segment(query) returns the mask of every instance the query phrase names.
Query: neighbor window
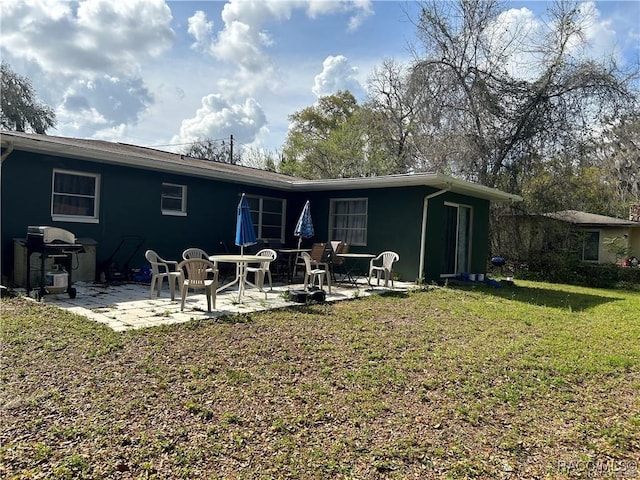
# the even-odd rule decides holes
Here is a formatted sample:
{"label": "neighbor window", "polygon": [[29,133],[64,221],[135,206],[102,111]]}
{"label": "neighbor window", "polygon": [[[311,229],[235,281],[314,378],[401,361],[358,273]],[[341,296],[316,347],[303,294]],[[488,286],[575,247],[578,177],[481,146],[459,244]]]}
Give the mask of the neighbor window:
{"label": "neighbor window", "polygon": [[367,222],[368,198],[350,198],[348,199],[330,199],[330,240],[335,241],[342,241],[351,245],[360,246],[365,246],[367,241]]}
{"label": "neighbor window", "polygon": [[187,187],[183,185],[172,184],[168,183],[162,183],[161,206],[162,215],[186,216],[186,205]]}
{"label": "neighbor window", "polygon": [[94,174],[61,170],[54,170],[52,181],[52,195],[51,212],[53,220],[60,221],[98,223],[98,206],[100,175]]}
{"label": "neighbor window", "polygon": [[582,261],[597,262],[599,261],[599,243],[600,235],[598,231],[589,231],[583,233],[582,242]]}
{"label": "neighbor window", "polygon": [[286,204],[286,200],[278,198],[246,195],[255,229],[256,237],[265,240],[278,241],[283,242],[285,234]]}

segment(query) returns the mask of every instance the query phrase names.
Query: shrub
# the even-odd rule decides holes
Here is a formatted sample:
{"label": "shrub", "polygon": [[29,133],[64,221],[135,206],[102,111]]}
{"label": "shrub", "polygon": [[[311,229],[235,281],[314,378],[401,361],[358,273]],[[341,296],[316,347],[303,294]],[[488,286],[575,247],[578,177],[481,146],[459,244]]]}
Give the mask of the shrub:
{"label": "shrub", "polygon": [[640,268],[626,268],[613,264],[597,264],[582,262],[570,256],[559,256],[555,258],[542,257],[538,260],[527,263],[525,268],[518,270],[517,277],[523,279],[585,286],[599,288],[621,288],[633,290],[640,289]]}

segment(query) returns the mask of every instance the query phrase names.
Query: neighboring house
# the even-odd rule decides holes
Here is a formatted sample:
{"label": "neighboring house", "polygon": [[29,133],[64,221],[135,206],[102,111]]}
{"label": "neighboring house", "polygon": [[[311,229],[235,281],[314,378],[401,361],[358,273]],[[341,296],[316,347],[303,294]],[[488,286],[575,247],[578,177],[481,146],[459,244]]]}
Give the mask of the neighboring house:
{"label": "neighboring house", "polygon": [[556,256],[571,257],[582,261],[596,263],[621,263],[626,258],[635,256],[640,258],[640,223],[632,214],[638,206],[631,206],[630,220],[622,219],[572,210],[532,215],[507,215],[500,220],[508,234],[501,241],[513,262],[523,264],[534,264],[539,260]]}
{"label": "neighboring house", "polygon": [[280,244],[295,245],[298,239],[292,236],[296,221],[306,200],[310,200],[316,235],[304,243],[337,240],[348,241],[353,252],[378,253],[385,250],[395,250],[401,258],[393,269],[404,281],[435,280],[465,272],[484,272],[488,254],[489,205],[491,201],[507,202],[520,201],[520,197],[439,174],[414,174],[327,180],[307,180],[251,168],[196,159],[153,149],[117,143],[11,132],[1,134],[2,160],[0,165],[1,269],[3,282],[12,281],[19,243],[31,225],[49,225],[69,230],[79,238],[91,239],[95,249],[93,275],[97,277],[103,265],[116,260],[134,267],[146,263],[143,256],[145,249],[153,249],[167,259],[177,259],[186,247],[200,247],[211,253],[238,250],[234,245],[236,209],[240,195],[244,192],[249,200],[258,237]]}
{"label": "neighboring house", "polygon": [[[634,256],[640,258],[640,221],[626,220],[607,216],[572,210],[566,210],[544,214],[545,217],[568,224],[572,227],[572,231],[577,234],[575,247],[581,261],[598,263],[619,263],[622,259]],[[634,216],[637,206],[631,206],[630,218],[635,218]]]}

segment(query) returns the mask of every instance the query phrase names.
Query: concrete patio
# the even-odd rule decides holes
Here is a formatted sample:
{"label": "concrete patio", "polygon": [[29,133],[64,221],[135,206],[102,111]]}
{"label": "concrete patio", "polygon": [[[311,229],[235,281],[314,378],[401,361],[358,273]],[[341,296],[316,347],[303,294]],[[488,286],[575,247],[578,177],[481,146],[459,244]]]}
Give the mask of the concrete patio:
{"label": "concrete patio", "polygon": [[[247,289],[241,303],[237,301],[238,294],[236,288],[217,293],[216,308],[208,313],[206,299],[204,293],[190,292],[186,300],[184,311],[180,312],[180,294],[176,293],[176,299],[171,301],[168,287],[165,281],[160,297],[149,298],[149,285],[138,283],[106,284],[77,282],[73,284],[77,291],[76,298],[72,299],[65,293],[43,295],[42,302],[52,304],[106,325],[116,331],[121,331],[187,322],[192,320],[209,318],[296,306],[301,304],[287,300],[285,292],[292,290],[303,290],[303,284],[288,285],[274,282],[273,290],[266,289],[266,294],[254,289]],[[332,294],[325,289],[327,302],[346,300],[392,291],[407,291],[413,283],[395,281],[395,288],[380,286],[369,287],[365,280],[360,280],[357,287],[350,285],[332,285]],[[22,295],[26,292],[17,291]]]}

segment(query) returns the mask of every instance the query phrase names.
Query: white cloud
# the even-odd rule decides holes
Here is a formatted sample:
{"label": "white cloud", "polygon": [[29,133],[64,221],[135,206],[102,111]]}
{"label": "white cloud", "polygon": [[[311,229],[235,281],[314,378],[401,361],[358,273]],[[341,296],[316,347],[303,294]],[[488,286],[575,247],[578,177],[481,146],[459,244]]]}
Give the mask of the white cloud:
{"label": "white cloud", "polygon": [[47,79],[37,90],[40,97],[54,99],[50,104],[55,107],[59,130],[71,129],[80,136],[90,136],[99,128],[135,124],[153,99],[141,75],[144,63],[160,56],[170,48],[174,39],[174,33],[170,26],[172,19],[171,11],[162,0],[134,0],[122,1],[102,0],[86,0],[75,3],[59,0],[23,0],[14,2],[1,2],[0,7],[2,18],[2,57],[23,65],[29,71],[31,79]]}
{"label": "white cloud", "polygon": [[[526,7],[516,9],[510,9],[500,14],[492,26],[488,29],[487,34],[496,57],[508,72],[518,78],[529,79],[534,78],[540,74],[539,68],[544,62],[545,49],[541,48],[550,28],[554,28],[553,24],[547,24]],[[613,29],[611,21],[603,18],[593,1],[580,4],[577,21],[582,29],[585,42],[576,35],[568,43],[568,53],[576,57],[603,60],[609,59],[613,56],[619,57],[620,53],[616,44],[616,33]]]}
{"label": "white cloud", "polygon": [[510,75],[522,78],[535,74],[531,71],[532,65],[539,65],[540,59],[534,46],[538,44],[544,34],[542,22],[528,8],[511,9],[501,13],[496,20],[487,30],[486,34],[491,46],[491,50],[496,58]]}
{"label": "white cloud", "polygon": [[113,77],[105,75],[91,80],[79,79],[71,83],[64,92],[60,104],[56,106],[56,114],[58,122],[58,128],[66,130],[70,129],[80,136],[91,136],[95,130],[124,124],[129,125],[137,123],[140,115],[152,101],[152,96],[144,85],[141,79]]}
{"label": "white cloud", "polygon": [[242,1],[232,0],[223,7],[221,15],[224,26],[211,46],[211,52],[217,59],[238,65],[240,69],[257,74],[266,70],[272,70],[271,60],[266,54],[264,48],[272,44],[271,36],[263,28],[264,24],[273,20],[288,19],[291,14],[291,9],[296,3],[271,1]]}
{"label": "white cloud", "polygon": [[224,30],[219,33],[217,41],[211,47],[211,51],[217,59],[230,63],[235,63],[240,67],[251,72],[258,73],[266,68],[270,63],[268,58],[263,52],[262,47],[268,39],[267,35],[261,32],[249,24],[239,21],[234,21],[226,24]]}
{"label": "white cloud", "polygon": [[300,1],[289,1],[285,2],[276,0],[262,1],[249,1],[231,0],[224,6],[221,16],[224,26],[211,46],[211,53],[219,60],[237,65],[239,73],[238,83],[246,86],[246,80],[253,75],[252,84],[257,86],[260,82],[267,85],[275,81],[276,70],[266,50],[274,43],[273,37],[265,28],[270,22],[288,20],[295,9],[305,9],[307,15],[312,18],[322,15],[354,11],[355,13],[350,19],[348,29],[356,29],[366,17],[372,14],[371,2],[367,0],[347,1],[328,1],[322,0]]}
{"label": "white cloud", "polygon": [[369,0],[336,0],[332,1],[320,0],[310,0],[308,3],[307,13],[312,18],[323,15],[346,12],[355,12],[348,22],[348,30],[351,31],[357,30],[366,18],[373,14],[372,2]]}
{"label": "white cloud", "polygon": [[213,30],[214,24],[212,21],[208,21],[207,18],[206,13],[202,11],[198,11],[188,19],[188,33],[194,36],[195,42],[191,47],[203,47],[211,41],[211,34]]}
{"label": "white cloud", "polygon": [[[64,128],[65,131],[73,131],[77,135],[84,135],[88,130],[92,131],[105,126],[109,123],[106,118],[99,113],[96,109],[89,106],[82,97],[75,97],[71,94],[65,98],[65,103],[57,109],[57,115],[58,127]],[[71,109],[67,108],[68,104],[72,105]]]}
{"label": "white cloud", "polygon": [[362,94],[363,88],[357,78],[358,73],[358,69],[350,65],[348,59],[341,55],[336,56],[329,56],[323,62],[323,71],[315,77],[315,82],[312,88],[312,92],[318,97],[334,94],[340,91],[348,90],[357,98]]}
{"label": "white cloud", "polygon": [[193,118],[183,120],[179,134],[173,137],[171,143],[180,144],[188,144],[200,139],[210,138],[215,139],[226,139],[233,134],[235,140],[240,143],[247,144],[254,142],[257,138],[265,133],[267,121],[265,114],[260,105],[252,98],[248,98],[242,103],[232,103],[219,94],[210,94],[202,99],[202,105],[196,112]]}
{"label": "white cloud", "polygon": [[584,28],[587,45],[584,55],[597,60],[607,59],[614,55],[619,59],[621,54],[616,38],[617,36],[612,24],[612,20],[603,19],[601,14],[594,2],[586,2],[580,5],[580,17]]}
{"label": "white cloud", "polygon": [[244,68],[240,68],[234,72],[225,77],[219,78],[216,83],[217,89],[227,97],[239,97],[255,96],[259,94],[271,94],[281,82],[280,78],[281,74],[274,65],[269,65],[257,74]]}
{"label": "white cloud", "polygon": [[87,76],[106,71],[129,75],[139,72],[141,62],[146,59],[156,57],[170,47],[175,35],[170,27],[171,12],[163,0],[132,0],[125,2],[114,2],[110,0],[87,0],[79,2],[74,10],[73,4],[60,0],[24,0],[16,2],[2,2],[0,9],[2,17],[2,47],[18,58],[27,59],[38,64],[44,71],[77,76],[80,72]]}

